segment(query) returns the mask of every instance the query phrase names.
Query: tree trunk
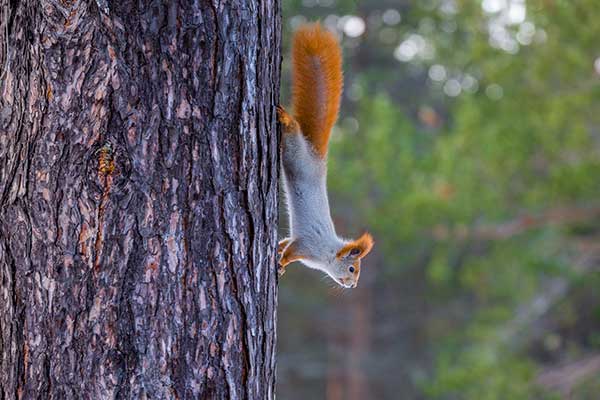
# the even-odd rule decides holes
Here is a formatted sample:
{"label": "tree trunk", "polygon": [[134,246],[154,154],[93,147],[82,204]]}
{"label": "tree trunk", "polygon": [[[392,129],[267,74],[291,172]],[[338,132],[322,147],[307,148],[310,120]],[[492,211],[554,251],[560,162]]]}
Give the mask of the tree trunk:
{"label": "tree trunk", "polygon": [[275,107],[279,90],[280,9],[278,1],[190,2],[76,1],[60,0],[31,2],[1,0],[2,71],[0,117],[0,399],[31,398],[56,399],[88,398],[167,399],[274,399],[276,282],[275,255],[277,216],[277,144]]}

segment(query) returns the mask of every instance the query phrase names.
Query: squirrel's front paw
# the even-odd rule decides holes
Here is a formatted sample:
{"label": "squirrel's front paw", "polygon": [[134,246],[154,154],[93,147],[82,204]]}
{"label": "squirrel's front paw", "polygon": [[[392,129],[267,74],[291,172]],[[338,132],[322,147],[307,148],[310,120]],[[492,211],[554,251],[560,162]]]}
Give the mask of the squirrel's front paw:
{"label": "squirrel's front paw", "polygon": [[287,268],[279,263],[277,273],[278,271],[278,276],[281,277],[283,276]]}
{"label": "squirrel's front paw", "polygon": [[289,132],[295,132],[299,131],[299,126],[296,120],[281,106],[277,106],[278,121],[281,123],[284,132],[288,133]]}
{"label": "squirrel's front paw", "polygon": [[287,265],[295,261],[299,261],[303,258],[298,249],[299,245],[297,241],[290,239],[292,238],[287,238],[280,241],[278,247],[278,252],[280,255],[279,261],[278,272],[279,276],[281,276],[285,273],[285,269]]}

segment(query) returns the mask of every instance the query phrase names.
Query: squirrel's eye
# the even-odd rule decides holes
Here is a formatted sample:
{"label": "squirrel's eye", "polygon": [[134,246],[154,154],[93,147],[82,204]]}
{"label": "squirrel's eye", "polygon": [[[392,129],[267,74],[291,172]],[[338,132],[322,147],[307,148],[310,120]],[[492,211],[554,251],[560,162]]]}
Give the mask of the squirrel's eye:
{"label": "squirrel's eye", "polygon": [[350,273],[354,273],[355,272],[355,268],[352,266],[351,265],[348,269]]}
{"label": "squirrel's eye", "polygon": [[350,255],[353,256],[358,256],[356,255],[360,254],[361,250],[358,248],[354,248],[350,251]]}

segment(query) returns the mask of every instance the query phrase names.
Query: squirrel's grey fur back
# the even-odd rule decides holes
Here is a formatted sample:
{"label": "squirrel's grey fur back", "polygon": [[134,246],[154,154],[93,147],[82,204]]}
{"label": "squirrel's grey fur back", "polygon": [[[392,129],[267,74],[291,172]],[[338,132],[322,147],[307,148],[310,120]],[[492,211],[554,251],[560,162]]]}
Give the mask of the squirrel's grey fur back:
{"label": "squirrel's grey fur back", "polygon": [[292,134],[284,134],[282,150],[282,163],[284,175],[284,185],[287,196],[288,214],[290,218],[290,237],[298,241],[302,251],[309,257],[303,263],[310,267],[322,270],[322,266],[314,260],[325,261],[334,258],[337,251],[346,243],[337,236],[330,212],[326,186],[327,172],[326,160],[318,158],[302,133]]}

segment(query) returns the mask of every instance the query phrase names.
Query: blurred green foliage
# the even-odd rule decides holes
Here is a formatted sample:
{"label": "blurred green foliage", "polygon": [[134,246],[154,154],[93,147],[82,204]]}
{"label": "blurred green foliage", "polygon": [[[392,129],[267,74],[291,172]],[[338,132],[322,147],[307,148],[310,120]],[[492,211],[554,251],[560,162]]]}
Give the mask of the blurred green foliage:
{"label": "blurred green foliage", "polygon": [[[332,138],[329,166],[329,184],[334,215],[353,231],[366,226],[376,235],[379,279],[414,279],[423,272],[426,292],[422,294],[432,312],[420,321],[427,336],[426,373],[413,379],[415,398],[492,400],[497,399],[560,399],[559,392],[543,388],[535,379],[543,370],[599,350],[600,306],[598,295],[590,295],[598,285],[598,258],[585,259],[586,252],[599,250],[585,243],[600,243],[599,215],[569,219],[570,212],[585,212],[600,207],[600,8],[597,0],[469,1],[465,0],[389,1],[303,1],[284,0],[285,34],[289,39],[292,26],[306,19],[318,19],[340,31],[345,52],[346,90],[340,120]],[[576,384],[573,398],[598,398],[600,381],[590,378]],[[364,32],[352,31],[347,15],[357,16],[365,23]],[[549,301],[547,311],[526,313],[535,307],[535,301]],[[593,310],[584,314],[580,308]]]}

